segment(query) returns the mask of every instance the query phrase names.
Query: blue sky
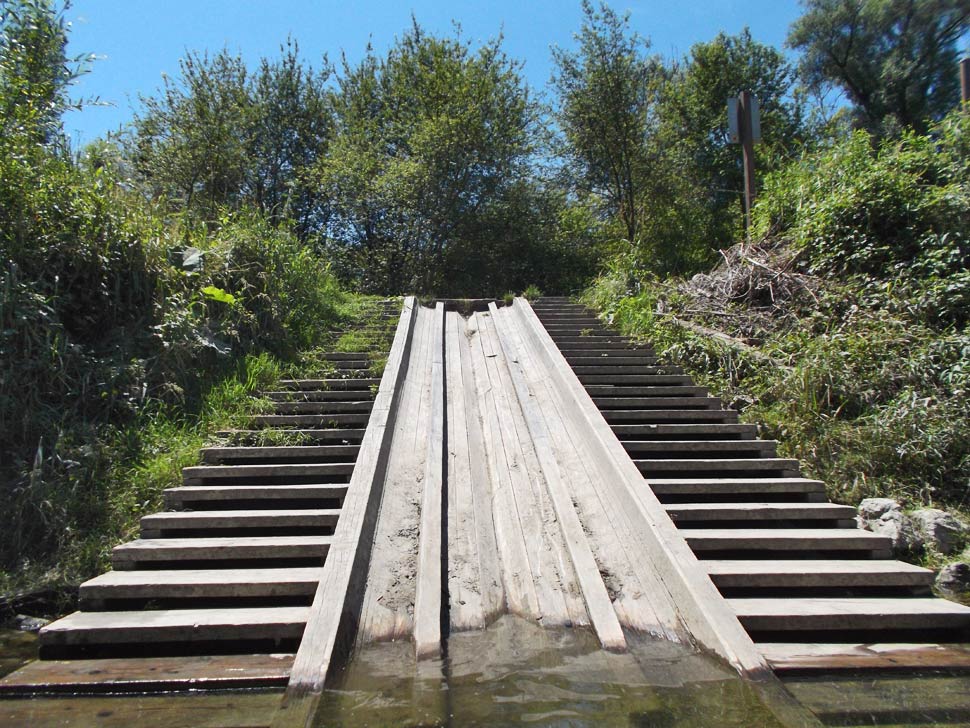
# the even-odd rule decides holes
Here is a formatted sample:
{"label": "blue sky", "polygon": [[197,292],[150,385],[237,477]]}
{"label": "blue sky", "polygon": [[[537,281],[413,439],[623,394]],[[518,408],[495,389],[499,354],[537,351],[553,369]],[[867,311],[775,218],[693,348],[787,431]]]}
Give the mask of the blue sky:
{"label": "blue sky", "polygon": [[[289,33],[298,41],[304,58],[316,63],[325,51],[335,61],[343,50],[352,63],[362,56],[369,41],[379,52],[387,49],[398,35],[409,27],[412,12],[423,27],[436,33],[450,33],[453,20],[461,23],[465,37],[482,41],[503,32],[506,53],[525,62],[525,74],[531,86],[543,89],[551,74],[550,45],[571,47],[582,16],[579,0],[494,0],[490,2],[423,0],[392,2],[377,0],[259,0],[75,0],[67,16],[72,22],[70,53],[94,53],[100,58],[75,89],[76,97],[98,97],[114,106],[88,108],[65,117],[65,127],[77,143],[86,143],[129,121],[141,95],[152,95],[162,84],[162,74],[177,75],[179,59],[189,50],[216,50],[226,47],[241,54],[252,66],[262,56],[275,56]],[[757,40],[781,47],[791,22],[801,13],[797,0],[615,0],[610,4],[616,11],[630,11],[632,28],[652,40],[654,50],[668,56],[685,54],[694,42],[710,40],[720,31],[735,34],[747,25]]]}

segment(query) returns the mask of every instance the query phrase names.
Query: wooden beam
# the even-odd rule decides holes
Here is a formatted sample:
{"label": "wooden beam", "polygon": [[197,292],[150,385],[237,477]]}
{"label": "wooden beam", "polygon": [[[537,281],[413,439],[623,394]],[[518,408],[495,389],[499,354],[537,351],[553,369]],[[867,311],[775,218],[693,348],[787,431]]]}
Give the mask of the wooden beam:
{"label": "wooden beam", "polygon": [[[285,710],[303,696],[322,693],[334,659],[350,647],[359,613],[370,555],[371,539],[376,523],[401,386],[406,375],[417,307],[414,297],[406,297],[388,359],[349,485],[342,512],[314,599],[302,641],[295,659],[280,718],[286,724]],[[303,709],[295,706],[298,714]]]}
{"label": "wooden beam", "polygon": [[558,387],[570,398],[573,406],[570,410],[574,425],[587,430],[586,454],[596,459],[600,467],[613,474],[602,483],[623,506],[624,515],[637,524],[638,542],[629,547],[642,549],[660,575],[678,608],[681,619],[694,639],[723,658],[742,675],[758,679],[770,679],[771,672],[763,657],[714,585],[650,488],[589,396],[525,299],[517,297],[512,309],[532,334],[539,345],[545,365],[550,369]]}
{"label": "wooden beam", "polygon": [[439,302],[436,306],[433,326],[431,368],[431,405],[422,499],[415,602],[414,609],[414,639],[417,660],[441,657],[442,582],[442,530],[443,488],[447,463],[443,454],[445,393],[444,348],[445,324],[445,306]]}

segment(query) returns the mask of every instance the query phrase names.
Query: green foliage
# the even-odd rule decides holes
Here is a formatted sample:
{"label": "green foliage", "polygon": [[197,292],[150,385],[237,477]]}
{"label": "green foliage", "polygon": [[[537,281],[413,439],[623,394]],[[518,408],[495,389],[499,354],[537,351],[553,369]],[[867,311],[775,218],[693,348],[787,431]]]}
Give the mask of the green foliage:
{"label": "green foliage", "polygon": [[650,42],[629,31],[629,15],[619,16],[604,3],[596,10],[590,0],[583,0],[584,23],[578,36],[579,49],[573,52],[554,47],[552,56],[557,68],[552,83],[558,97],[557,119],[564,135],[564,146],[561,152],[571,167],[572,176],[584,193],[598,196],[622,222],[627,241],[634,243],[640,239],[644,206],[650,194],[659,191],[650,167],[658,152],[646,144],[656,123],[655,112],[666,71],[658,58],[646,56]]}
{"label": "green foliage", "polygon": [[970,337],[966,332],[943,334],[915,322],[904,314],[871,308],[864,287],[835,285],[823,292],[817,305],[803,309],[785,308],[757,349],[743,348],[699,335],[676,324],[673,319],[689,319],[701,299],[686,281],[641,280],[639,294],[628,289],[624,280],[604,275],[584,295],[584,299],[623,332],[649,340],[665,360],[685,366],[698,381],[742,411],[742,421],[760,424],[762,435],[780,440],[782,455],[799,458],[808,475],[823,479],[834,499],[855,504],[863,497],[892,495],[909,503],[965,507],[970,473]]}
{"label": "green foliage", "polygon": [[342,275],[358,282],[366,290],[398,293],[408,291],[471,295],[523,284],[521,271],[532,275],[563,254],[568,268],[576,257],[553,246],[564,242],[554,234],[563,199],[547,191],[529,168],[538,130],[535,124],[537,109],[520,75],[520,65],[505,55],[499,37],[475,48],[458,33],[453,37],[435,37],[415,24],[382,58],[370,52],[357,67],[344,67],[335,99],[337,130],[328,155],[317,164],[316,180],[334,208],[326,228],[331,252]]}
{"label": "green foliage", "polygon": [[970,2],[966,0],[804,0],[805,14],[792,25],[788,40],[789,45],[802,51],[801,70],[806,81],[818,90],[835,85],[854,104],[858,122],[871,132],[895,134],[908,127],[925,133],[928,122],[939,119],[951,110],[958,99],[956,72],[958,57],[957,44],[970,28]]}
{"label": "green foliage", "polygon": [[161,196],[196,219],[214,224],[224,208],[238,209],[248,204],[276,225],[292,220],[297,237],[305,240],[327,216],[327,203],[306,177],[307,170],[325,153],[333,126],[330,96],[326,86],[331,70],[326,60],[320,72],[302,63],[297,44],[289,38],[278,60],[263,59],[255,72],[250,72],[240,57],[224,50],[213,56],[190,52],[180,63],[180,78],[166,80],[160,97],[142,97],[143,108],[126,143],[126,156],[131,160],[138,180],[156,196]]}
{"label": "green foliage", "polygon": [[968,321],[970,248],[970,173],[966,153],[970,119],[957,111],[925,137],[908,131],[897,140],[872,143],[867,134],[861,131],[822,150],[804,155],[799,162],[768,177],[755,210],[755,228],[758,236],[784,236],[802,254],[811,273],[864,276],[872,299],[884,300],[896,292],[920,319],[935,325],[963,325]]}
{"label": "green foliage", "polygon": [[532,302],[536,301],[542,297],[542,292],[537,286],[533,285],[529,285],[522,293],[522,297],[526,298],[528,301]]}

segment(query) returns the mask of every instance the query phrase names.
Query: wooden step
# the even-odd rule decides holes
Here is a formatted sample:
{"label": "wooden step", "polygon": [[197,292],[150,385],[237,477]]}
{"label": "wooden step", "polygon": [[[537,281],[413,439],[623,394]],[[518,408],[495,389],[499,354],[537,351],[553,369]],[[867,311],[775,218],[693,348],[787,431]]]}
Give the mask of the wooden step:
{"label": "wooden step", "polygon": [[579,377],[590,375],[646,375],[683,374],[683,368],[675,366],[634,366],[614,365],[604,364],[606,365],[582,366],[574,366],[573,371]]}
{"label": "wooden step", "polygon": [[680,396],[627,397],[618,396],[614,397],[597,397],[592,400],[601,410],[622,409],[636,410],[651,409],[701,409],[720,410],[724,407],[722,401],[717,397]]}
{"label": "wooden step", "polygon": [[[365,430],[362,428],[348,428],[306,429],[294,428],[285,431],[284,436],[301,442],[306,441],[342,443],[361,443]],[[233,429],[216,432],[218,437],[249,441],[258,441],[266,437],[266,430]]]}
{"label": "wooden step", "polygon": [[157,513],[142,517],[140,521],[142,538],[155,538],[164,532],[183,530],[211,530],[215,532],[225,529],[288,528],[317,529],[332,528],[336,525],[340,513],[339,509],[261,509],[253,510],[178,511]]}
{"label": "wooden step", "polygon": [[42,694],[139,693],[226,689],[281,688],[286,686],[294,658],[292,654],[229,655],[61,660],[40,660],[29,663],[12,674],[0,679],[0,695],[24,696]]}
{"label": "wooden step", "polygon": [[379,386],[380,382],[378,378],[367,377],[354,379],[348,378],[309,379],[295,380],[282,380],[278,383],[281,389],[298,391],[305,390],[317,391],[322,390],[331,390],[366,389],[372,386]]}
{"label": "wooden step", "polygon": [[827,520],[844,522],[854,528],[856,511],[853,507],[826,503],[793,503],[757,502],[735,503],[681,503],[664,505],[668,514],[675,523],[687,521],[782,521]]}
{"label": "wooden step", "polygon": [[686,473],[699,471],[708,472],[714,472],[728,474],[732,472],[751,472],[762,471],[772,473],[781,472],[797,474],[799,467],[798,461],[793,459],[764,457],[766,458],[732,458],[710,459],[666,459],[634,460],[641,472],[655,474]]}
{"label": "wooden step", "polygon": [[748,631],[845,630],[905,630],[960,629],[970,626],[970,608],[944,599],[911,597],[871,597],[815,598],[793,598],[733,598],[726,600]]}
{"label": "wooden step", "polygon": [[652,438],[665,438],[681,440],[690,439],[694,437],[703,439],[720,438],[733,440],[754,439],[757,434],[757,426],[750,424],[726,423],[644,423],[642,424],[612,424],[611,429],[622,440],[626,441],[632,438],[643,440],[648,440]]}
{"label": "wooden step", "polygon": [[335,445],[257,446],[223,447],[208,447],[200,451],[202,462],[209,464],[224,464],[228,461],[241,462],[256,460],[293,460],[318,461],[338,459],[353,460],[359,452],[359,445]]}
{"label": "wooden step", "polygon": [[773,642],[756,644],[774,671],[782,673],[819,671],[896,670],[970,669],[970,649],[967,645],[924,643],[884,643],[858,644],[794,643]]}
{"label": "wooden step", "polygon": [[649,484],[656,495],[709,495],[713,496],[724,495],[775,494],[825,494],[825,484],[821,481],[799,477],[787,478],[649,478]]}
{"label": "wooden step", "polygon": [[369,360],[371,355],[367,352],[326,352],[321,355],[324,360],[333,361],[354,360],[358,361],[363,360]]}
{"label": "wooden step", "polygon": [[331,366],[338,371],[343,370],[361,370],[359,371],[369,370],[372,363],[368,357],[360,359],[351,359],[331,361]]}
{"label": "wooden step", "polygon": [[771,440],[701,440],[627,440],[623,442],[624,447],[629,453],[641,456],[651,454],[671,455],[680,454],[697,454],[738,453],[742,452],[755,453],[760,453],[762,457],[774,457],[778,442]]}
{"label": "wooden step", "polygon": [[280,402],[303,401],[311,402],[358,401],[374,400],[375,392],[369,390],[286,390],[264,392],[260,395],[270,400]]}
{"label": "wooden step", "polygon": [[561,353],[585,351],[597,351],[616,352],[631,351],[646,353],[653,353],[652,348],[648,346],[623,337],[616,337],[610,340],[604,340],[597,338],[591,339],[587,337],[553,337]]}
{"label": "wooden step", "polygon": [[680,529],[679,532],[695,552],[716,551],[846,551],[890,552],[891,540],[887,537],[860,529],[811,529],[797,528],[781,529],[759,528],[739,528],[735,529]]}
{"label": "wooden step", "polygon": [[719,588],[806,588],[829,587],[927,587],[933,583],[934,574],[931,570],[894,560],[710,560],[700,562]]}
{"label": "wooden step", "polygon": [[560,352],[568,361],[575,357],[597,357],[604,356],[643,357],[650,357],[654,359],[655,355],[652,350],[645,346],[637,347],[632,346],[624,347],[606,347],[608,346],[599,347],[592,345],[588,346],[561,347]]}
{"label": "wooden step", "polygon": [[567,361],[572,367],[583,366],[596,366],[600,365],[617,366],[652,366],[658,363],[657,357],[644,355],[636,356],[614,356],[606,354],[595,356],[582,355],[580,356],[572,355],[564,355]]}
{"label": "wooden step", "polygon": [[587,392],[594,401],[601,398],[605,401],[615,398],[640,397],[652,398],[657,397],[704,398],[708,396],[708,389],[704,387],[692,386],[628,386],[592,385],[585,388]]}
{"label": "wooden step", "polygon": [[240,501],[267,501],[271,503],[277,500],[342,500],[346,494],[348,485],[344,484],[312,484],[308,485],[276,485],[272,486],[258,485],[227,485],[185,486],[164,490],[166,504],[172,507],[210,504],[214,503]]}
{"label": "wooden step", "polygon": [[349,475],[353,472],[354,463],[291,464],[231,465],[197,466],[183,468],[183,483],[189,485],[219,479],[278,478],[311,477]]}
{"label": "wooden step", "polygon": [[81,584],[79,593],[82,610],[88,609],[91,604],[112,600],[139,599],[234,598],[312,596],[315,592],[323,567],[300,567],[293,568],[205,569],[126,571],[110,571]]}
{"label": "wooden step", "polygon": [[252,418],[253,424],[271,427],[298,428],[312,426],[324,428],[329,426],[366,425],[369,418],[369,413],[351,413],[349,414],[312,415],[260,415]]}
{"label": "wooden step", "polygon": [[190,561],[255,560],[268,559],[324,559],[332,541],[333,536],[314,535],[310,536],[239,536],[229,537],[138,539],[115,547],[112,552],[112,562],[116,569],[131,569],[140,563]]}
{"label": "wooden step", "polygon": [[369,413],[373,407],[373,399],[363,401],[338,401],[304,402],[295,401],[274,403],[273,412],[280,415],[295,414],[316,414],[323,415],[360,412]]}
{"label": "wooden step", "polygon": [[39,634],[41,643],[44,647],[107,644],[276,639],[297,639],[302,635],[309,611],[309,606],[258,608],[163,610],[96,612],[75,612],[44,627]]}
{"label": "wooden step", "polygon": [[738,419],[738,413],[733,410],[722,410],[700,409],[695,410],[677,409],[642,409],[638,410],[606,410],[601,413],[607,422],[613,424],[627,423],[640,424],[650,423],[654,424],[680,422],[707,423],[735,423]]}
{"label": "wooden step", "polygon": [[676,385],[680,384],[689,385],[693,383],[690,377],[686,375],[667,374],[645,375],[576,375],[583,385],[638,385],[645,386],[668,385]]}

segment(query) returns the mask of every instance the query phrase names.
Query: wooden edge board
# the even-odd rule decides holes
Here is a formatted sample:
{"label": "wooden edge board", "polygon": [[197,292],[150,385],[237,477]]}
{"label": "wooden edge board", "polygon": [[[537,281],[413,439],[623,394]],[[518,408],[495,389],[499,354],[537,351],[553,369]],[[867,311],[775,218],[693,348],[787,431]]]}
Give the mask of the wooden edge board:
{"label": "wooden edge board", "polygon": [[773,669],[779,673],[788,674],[815,672],[882,670],[919,670],[932,669],[970,671],[970,646],[955,644],[896,644],[892,643],[878,644],[770,643],[759,643],[758,646]]}
{"label": "wooden edge board", "polygon": [[552,437],[521,370],[525,354],[518,345],[508,323],[501,320],[496,306],[492,304],[490,309],[501,346],[504,350],[512,383],[533,442],[567,550],[577,576],[590,620],[604,650],[626,651],[626,641],[588,540],[557,461],[557,456],[552,446]]}
{"label": "wooden edge board", "polygon": [[771,674],[768,665],[689,547],[623,447],[527,301],[519,296],[512,308],[535,336],[549,368],[588,426],[590,446],[603,452],[605,464],[609,465],[616,476],[603,482],[628,506],[628,515],[640,521],[641,544],[645,547],[680,610],[681,619],[694,638],[702,645],[724,659],[741,674],[752,679],[767,679]]}
{"label": "wooden edge board", "polygon": [[0,695],[13,697],[42,694],[77,694],[136,692],[166,692],[180,690],[206,690],[277,687],[283,687],[289,678],[294,656],[290,654],[255,654],[251,655],[227,655],[34,661],[0,680]]}
{"label": "wooden edge board", "polygon": [[311,608],[306,629],[295,659],[283,705],[277,717],[282,726],[292,719],[293,712],[286,716],[289,707],[298,713],[304,709],[298,705],[303,696],[322,693],[333,659],[350,644],[359,614],[370,554],[372,537],[376,524],[402,383],[406,377],[417,309],[416,298],[410,296],[405,298],[388,359],[361,444],[356,466],[350,480],[342,512]]}
{"label": "wooden edge board", "polygon": [[417,660],[441,657],[442,577],[442,528],[443,488],[447,460],[443,455],[445,391],[444,352],[445,322],[445,305],[439,301],[436,305],[433,323],[431,367],[431,406],[420,520],[416,590],[414,610],[414,639]]}

